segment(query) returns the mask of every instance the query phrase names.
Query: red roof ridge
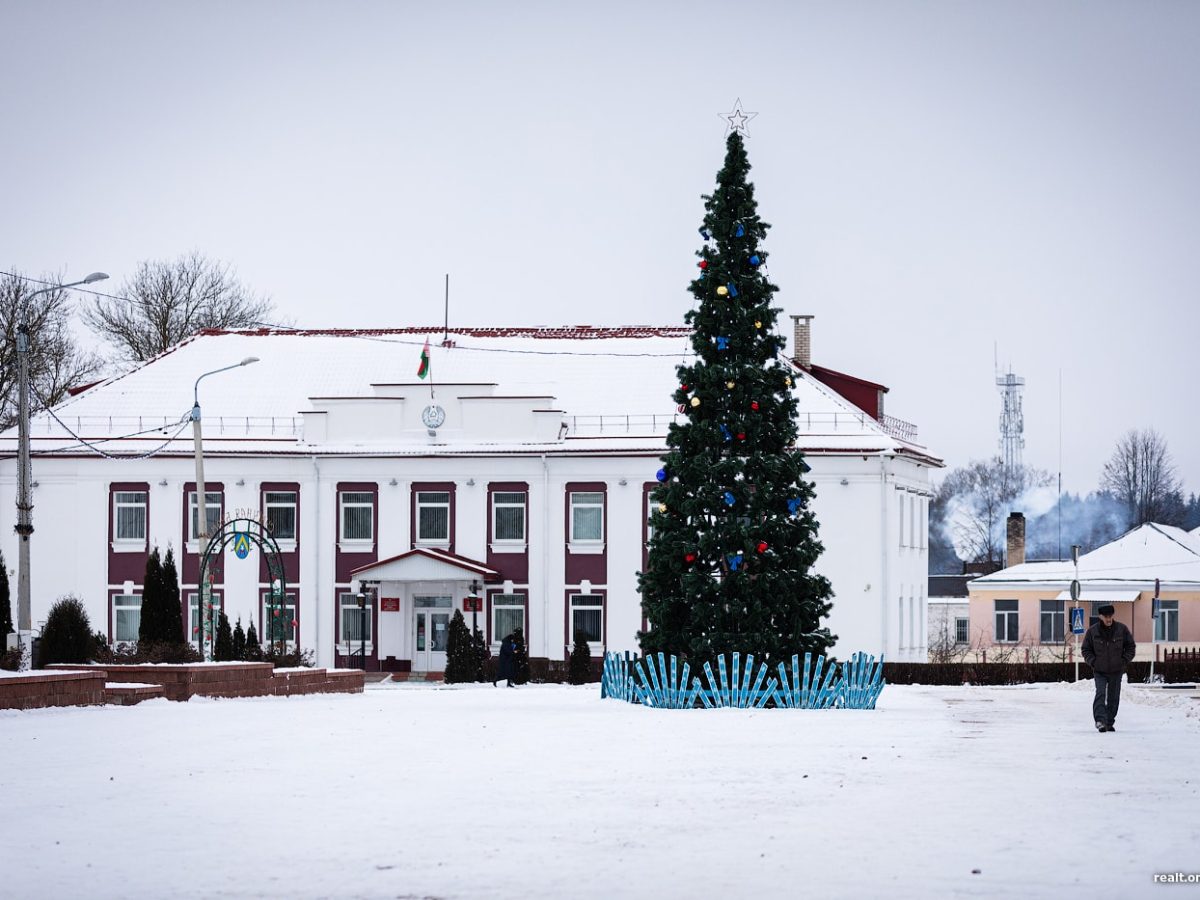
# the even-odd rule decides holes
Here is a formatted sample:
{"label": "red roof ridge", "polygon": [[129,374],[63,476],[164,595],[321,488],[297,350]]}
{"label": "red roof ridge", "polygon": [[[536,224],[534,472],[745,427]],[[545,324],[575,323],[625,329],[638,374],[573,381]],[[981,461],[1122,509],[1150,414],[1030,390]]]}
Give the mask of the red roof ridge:
{"label": "red roof ridge", "polygon": [[[567,326],[501,326],[455,327],[448,330],[449,334],[472,337],[526,337],[546,339],[570,339],[680,337],[690,336],[695,329],[682,325],[593,326],[589,325]],[[229,329],[207,328],[196,332],[200,336],[222,336],[226,335],[255,336],[348,337],[406,335],[433,336],[447,333],[443,326],[412,326],[395,328],[336,328],[296,329],[263,327],[246,329]]]}

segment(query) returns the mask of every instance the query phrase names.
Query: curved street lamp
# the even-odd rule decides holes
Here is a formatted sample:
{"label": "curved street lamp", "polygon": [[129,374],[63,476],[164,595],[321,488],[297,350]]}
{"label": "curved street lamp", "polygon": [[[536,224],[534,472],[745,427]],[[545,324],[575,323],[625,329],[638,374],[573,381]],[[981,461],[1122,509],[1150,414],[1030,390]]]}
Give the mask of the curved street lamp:
{"label": "curved street lamp", "polygon": [[18,564],[18,621],[19,671],[29,671],[32,661],[32,634],[30,560],[30,538],[34,530],[32,523],[31,466],[29,435],[30,416],[29,337],[27,318],[29,300],[40,295],[93,283],[107,279],[108,274],[95,271],[79,281],[47,287],[32,292],[21,299],[18,312],[17,339],[18,381],[18,487],[17,502],[18,520],[15,529],[19,537]]}
{"label": "curved street lamp", "polygon": [[[208,535],[202,442],[201,409],[198,398],[198,388],[200,381],[209,376],[258,362],[259,358],[250,356],[237,363],[203,373],[196,380],[194,386],[194,403],[191,415],[195,453],[196,485],[195,483],[197,520],[196,529],[196,539],[199,553],[203,554]],[[204,657],[205,647],[205,618],[206,602],[211,598],[211,589],[202,582],[199,586],[198,611],[198,642],[200,654]]]}

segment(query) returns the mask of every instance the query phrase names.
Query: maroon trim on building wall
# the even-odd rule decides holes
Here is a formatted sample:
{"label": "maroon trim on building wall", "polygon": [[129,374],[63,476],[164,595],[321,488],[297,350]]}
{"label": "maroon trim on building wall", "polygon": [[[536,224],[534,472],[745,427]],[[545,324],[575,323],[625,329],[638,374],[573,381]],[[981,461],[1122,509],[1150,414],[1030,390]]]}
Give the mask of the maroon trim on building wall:
{"label": "maroon trim on building wall", "polygon": [[[191,493],[195,491],[195,481],[184,483],[182,497],[182,535],[180,559],[180,574],[183,585],[198,585],[200,557],[205,548],[199,546],[196,553],[188,552],[188,545],[190,533],[190,509],[189,498]],[[205,493],[220,493],[220,519],[223,520],[225,513],[225,496],[223,482],[211,482],[205,481]],[[216,570],[222,581],[214,582],[214,585],[223,583],[223,575],[219,565]]]}
{"label": "maroon trim on building wall", "polygon": [[449,536],[448,548],[450,552],[454,553],[456,528],[456,485],[452,482],[412,482],[410,489],[410,546],[414,548],[418,547],[417,536],[417,492],[449,492]]}
{"label": "maroon trim on building wall", "polygon": [[[336,486],[336,501],[334,505],[335,527],[335,583],[348,585],[352,578],[351,573],[353,569],[376,562],[380,531],[378,485],[374,482],[339,482]],[[348,492],[372,494],[373,510],[372,542],[368,550],[365,544],[361,552],[345,552],[341,550],[341,495]]]}
{"label": "maroon trim on building wall", "polygon": [[[106,549],[108,562],[108,584],[123,583],[130,580],[140,583],[144,577],[149,551],[151,494],[149,483],[114,482],[109,485],[107,543]],[[146,493],[146,537],[142,551],[122,552],[114,552],[113,545],[115,537],[115,492],[135,492]]]}
{"label": "maroon trim on building wall", "polygon": [[[280,551],[288,585],[299,583],[301,535],[300,524],[301,519],[300,488],[299,483],[277,482],[262,482],[259,487],[259,509],[260,519],[265,528],[266,518],[265,493],[270,492],[293,492],[296,496],[296,524],[295,551]],[[268,582],[269,578],[265,555],[260,554],[259,573],[260,582]]]}
{"label": "maroon trim on building wall", "polygon": [[[264,595],[271,593],[270,583],[259,583],[258,590],[258,606],[257,617],[258,621],[256,626],[260,639],[260,643],[264,645],[268,642],[264,638],[265,630],[265,612],[266,600]],[[299,630],[302,623],[301,610],[301,591],[289,582],[285,593],[294,595],[296,608],[296,624],[297,645],[299,642]]]}
{"label": "maroon trim on building wall", "polygon": [[[107,591],[107,638],[110,645],[114,642],[114,630],[113,601],[115,596],[125,594],[123,586],[115,588],[110,586]],[[139,582],[134,583],[133,593],[140,596],[142,592],[143,585]]]}
{"label": "maroon trim on building wall", "polygon": [[[351,646],[352,654],[345,654],[346,644],[340,641],[341,629],[340,615],[341,611],[339,600],[342,593],[352,593],[349,582],[335,585],[333,596],[335,608],[334,622],[335,658],[335,666],[341,668],[354,668],[360,665],[356,647]],[[371,648],[366,657],[365,671],[382,671],[378,654],[379,650],[380,598],[377,590],[372,590],[372,633]],[[399,669],[399,671],[411,671],[411,660],[408,669]]]}
{"label": "maroon trim on building wall", "polygon": [[[494,598],[504,594],[503,589],[486,590],[485,617],[485,638],[489,645],[502,640],[504,636],[496,637],[492,634],[493,609]],[[530,626],[530,609],[529,586],[522,584],[514,584],[513,592],[524,594],[524,630],[527,650],[528,649]]]}
{"label": "maroon trim on building wall", "polygon": [[[530,495],[528,482],[490,482],[487,487],[486,510],[487,523],[486,528],[486,560],[488,567],[498,571],[503,579],[525,584],[529,580],[530,514]],[[523,492],[525,496],[525,547],[522,552],[510,553],[493,553],[492,548],[494,534],[493,494],[505,492]]]}
{"label": "maroon trim on building wall", "polygon": [[812,365],[808,371],[813,377],[874,418],[878,419],[882,411],[883,396],[889,389],[885,386],[820,366]]}
{"label": "maroon trim on building wall", "polygon": [[[566,645],[563,659],[568,662],[574,642],[574,635],[571,629],[571,596],[601,596],[603,642],[602,642],[600,655],[603,656],[606,651],[607,641],[609,634],[607,619],[608,607],[607,598],[608,588],[599,589],[595,588],[585,594],[578,586],[564,590],[564,632],[566,636]],[[596,655],[596,646],[590,646],[591,654]]]}
{"label": "maroon trim on building wall", "polygon": [[[607,583],[607,568],[609,517],[607,507],[607,484],[603,482],[568,482],[564,488],[564,535],[565,581],[569,584],[577,584],[584,580],[602,584]],[[602,552],[598,554],[574,554],[570,552],[571,518],[571,493],[596,492],[603,494],[603,515]]]}

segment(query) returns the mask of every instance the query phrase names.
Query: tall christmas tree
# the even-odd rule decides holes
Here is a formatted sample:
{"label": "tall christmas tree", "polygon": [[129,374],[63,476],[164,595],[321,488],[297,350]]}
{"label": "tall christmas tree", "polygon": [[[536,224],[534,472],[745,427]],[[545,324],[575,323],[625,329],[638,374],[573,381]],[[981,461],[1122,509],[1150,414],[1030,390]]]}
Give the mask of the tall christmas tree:
{"label": "tall christmas tree", "polygon": [[653,495],[648,566],[638,580],[649,628],[639,635],[642,651],[674,653],[696,664],[733,651],[750,652],[759,660],[782,661],[797,653],[823,653],[836,639],[822,623],[831,609],[829,580],[810,571],[822,550],[810,504],[814,494],[802,453],[795,449],[797,408],[790,365],[781,355],[786,345],[775,329],[778,310],[770,305],[776,289],[765,275],[766,252],[760,247],[769,226],[758,217],[743,138],[735,124],[714,193],[706,197],[697,278],[689,285],[696,302],[684,319],[692,328],[693,359],[677,368],[679,384],[673,396],[682,416],[668,432],[668,447]]}

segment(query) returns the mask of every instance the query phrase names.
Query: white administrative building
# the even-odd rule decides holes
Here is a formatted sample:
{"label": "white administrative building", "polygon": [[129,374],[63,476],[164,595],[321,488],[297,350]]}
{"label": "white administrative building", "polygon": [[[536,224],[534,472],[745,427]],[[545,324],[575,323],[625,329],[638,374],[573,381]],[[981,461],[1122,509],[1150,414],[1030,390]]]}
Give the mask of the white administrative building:
{"label": "white administrative building", "polygon": [[[524,627],[533,660],[564,661],[576,629],[588,634],[593,652],[635,650],[643,622],[636,578],[646,559],[649,500],[674,409],[675,367],[692,353],[687,327],[557,328],[203,331],[133,371],[86,389],[33,420],[32,612],[35,632],[56,598],[73,593],[85,603],[95,629],[114,642],[136,640],[144,567],[151,548],[175,551],[193,640],[198,626],[198,552],[194,454],[189,414],[196,377],[253,356],[258,362],[207,378],[199,384],[209,531],[237,517],[268,523],[286,573],[287,608],[269,609],[271,577],[257,548],[241,559],[229,545],[213,575],[212,598],[234,620],[313,651],[318,665],[359,665],[388,672],[442,671],[449,616],[470,597],[481,597],[476,621],[493,647],[514,627]],[[800,446],[811,464],[823,552],[816,568],[833,582],[835,653],[865,651],[897,660],[924,660],[926,639],[927,515],[930,470],[942,463],[915,442],[915,429],[882,415],[883,386],[815,366],[803,356],[794,362]],[[14,511],[16,490],[16,430],[0,434],[0,503]],[[6,564],[15,567],[18,537],[7,529],[0,540]],[[426,340],[432,357],[429,378],[415,377]],[[810,316],[795,325],[806,355]]]}

